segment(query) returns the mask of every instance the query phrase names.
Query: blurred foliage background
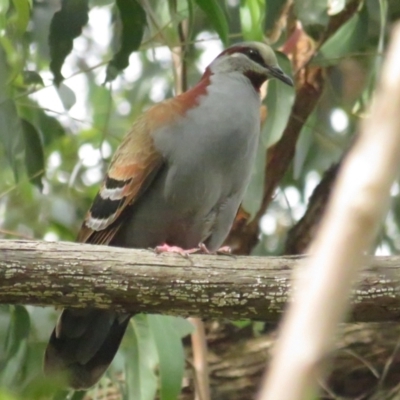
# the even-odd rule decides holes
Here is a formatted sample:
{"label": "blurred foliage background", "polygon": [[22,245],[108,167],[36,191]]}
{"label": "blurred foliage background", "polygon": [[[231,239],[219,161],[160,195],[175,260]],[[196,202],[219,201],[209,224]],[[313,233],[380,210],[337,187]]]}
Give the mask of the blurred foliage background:
{"label": "blurred foliage background", "polygon": [[[213,58],[227,45],[244,40],[267,41],[280,52],[278,56],[285,71],[294,76],[299,90],[300,74],[307,65],[321,69],[324,78],[323,91],[311,114],[301,121],[301,132],[289,168],[276,189],[268,210],[258,220],[259,240],[252,253],[263,255],[282,255],[288,230],[305,214],[309,197],[327,169],[339,160],[351,144],[359,119],[364,117],[383,55],[391,23],[400,16],[400,2],[393,0],[129,0],[0,0],[0,238],[73,241],[98,187],[113,152],[132,122],[144,109],[175,94],[180,84],[193,85]],[[87,394],[56,391],[56,382],[46,381],[41,372],[43,352],[57,315],[53,309],[0,305],[0,400],[53,398],[57,399],[104,398],[104,388],[112,381],[124,399],[151,400],[157,395],[164,400],[178,398],[185,364],[181,338],[191,332],[190,324],[178,318],[140,315],[135,317],[114,363],[100,384]],[[259,155],[252,180],[243,205],[250,218],[259,211],[264,191],[264,171],[268,149],[279,141],[287,124],[296,93],[290,88],[270,82],[267,98],[263,99],[269,113],[262,130]],[[396,254],[400,246],[400,188],[397,183],[392,190],[393,202],[376,247],[377,254]],[[300,31],[310,57],[300,67],[290,46]],[[185,77],[181,72],[182,62],[185,66]]]}

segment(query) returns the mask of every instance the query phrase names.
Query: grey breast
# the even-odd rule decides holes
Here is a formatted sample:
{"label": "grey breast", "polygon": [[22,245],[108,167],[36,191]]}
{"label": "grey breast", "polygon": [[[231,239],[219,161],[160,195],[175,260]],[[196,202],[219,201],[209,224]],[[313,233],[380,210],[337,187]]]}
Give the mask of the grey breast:
{"label": "grey breast", "polygon": [[[165,166],[132,209],[129,222],[118,236],[124,236],[124,245],[131,247],[153,247],[165,242],[185,248],[194,247],[210,238],[214,229],[219,235],[209,242],[212,251],[221,244],[228,232],[249,181],[257,147],[260,127],[259,114],[260,101],[258,95],[241,74],[233,73],[220,76],[213,76],[211,84],[208,88],[208,95],[201,98],[197,107],[191,110],[180,120],[172,126],[160,129],[153,135],[156,147],[162,154],[165,160]],[[229,87],[229,91],[224,90]]]}

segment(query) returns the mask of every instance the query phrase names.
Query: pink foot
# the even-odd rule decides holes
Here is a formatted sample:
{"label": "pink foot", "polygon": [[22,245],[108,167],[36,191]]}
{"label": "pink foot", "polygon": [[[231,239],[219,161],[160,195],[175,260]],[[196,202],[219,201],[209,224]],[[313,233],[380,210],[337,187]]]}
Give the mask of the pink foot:
{"label": "pink foot", "polygon": [[227,246],[222,246],[224,247],[220,247],[216,252],[217,254],[226,255],[232,255],[232,251],[231,247]]}
{"label": "pink foot", "polygon": [[180,255],[186,258],[191,254],[198,252],[199,250],[198,248],[188,249],[184,249],[178,246],[170,246],[166,244],[162,244],[164,245],[156,246],[154,251],[158,254],[165,253],[175,253]]}
{"label": "pink foot", "polygon": [[[178,246],[172,246],[165,244],[158,246],[154,249],[157,254],[166,253],[175,253],[180,255],[186,258],[191,254],[212,254],[205,245],[206,244],[200,243],[197,248],[185,249]],[[214,254],[225,255],[231,255],[233,250],[228,246],[223,246],[217,250]]]}

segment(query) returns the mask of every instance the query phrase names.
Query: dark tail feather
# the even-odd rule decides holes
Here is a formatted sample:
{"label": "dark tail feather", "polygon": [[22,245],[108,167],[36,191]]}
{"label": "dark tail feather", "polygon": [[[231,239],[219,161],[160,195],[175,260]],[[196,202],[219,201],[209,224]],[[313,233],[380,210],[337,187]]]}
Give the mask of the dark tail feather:
{"label": "dark tail feather", "polygon": [[44,371],[46,375],[59,375],[65,377],[70,387],[76,389],[87,389],[95,384],[111,363],[117,351],[130,319],[130,315],[120,315],[111,311],[89,309],[64,309],[52,334],[44,356]]}

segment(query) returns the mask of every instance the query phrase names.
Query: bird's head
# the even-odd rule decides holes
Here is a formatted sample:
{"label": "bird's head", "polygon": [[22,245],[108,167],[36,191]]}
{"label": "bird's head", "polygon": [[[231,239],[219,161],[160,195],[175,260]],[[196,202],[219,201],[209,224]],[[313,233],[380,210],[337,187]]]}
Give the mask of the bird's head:
{"label": "bird's head", "polygon": [[210,65],[206,73],[213,74],[226,73],[238,71],[247,77],[252,83],[256,90],[259,90],[260,86],[267,80],[271,78],[277,78],[288,85],[293,86],[293,82],[291,78],[283,72],[279,65],[275,54],[271,47],[261,42],[244,42],[233,45],[222,52]]}

